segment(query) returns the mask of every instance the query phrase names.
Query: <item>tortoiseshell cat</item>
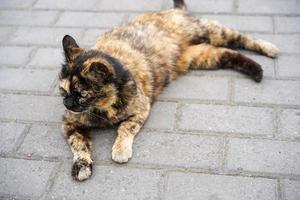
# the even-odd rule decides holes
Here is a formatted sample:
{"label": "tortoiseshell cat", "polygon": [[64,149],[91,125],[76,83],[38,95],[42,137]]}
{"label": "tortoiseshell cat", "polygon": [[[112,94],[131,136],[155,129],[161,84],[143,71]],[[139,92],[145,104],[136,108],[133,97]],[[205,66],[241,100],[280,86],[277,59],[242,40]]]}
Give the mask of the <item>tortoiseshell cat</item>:
{"label": "tortoiseshell cat", "polygon": [[64,98],[63,103],[67,109],[63,117],[63,130],[74,156],[74,163],[72,169],[72,175],[77,181],[82,181],[90,177],[92,173],[91,142],[89,134],[91,129],[117,125],[117,136],[112,149],[112,158],[115,162],[124,163],[131,159],[133,139],[147,119],[152,103],[170,81],[175,80],[178,76],[187,72],[190,68],[197,69],[233,69],[248,75],[257,82],[261,81],[264,72],[259,64],[236,51],[220,47],[242,48],[255,51],[270,57],[276,57],[278,50],[272,43],[256,39],[244,34],[225,27],[215,21],[195,18],[188,14],[183,0],[174,0],[175,8],[158,12],[142,14],[132,22],[126,23],[101,36],[91,50],[86,51],[78,46],[71,36],[66,35],[62,40],[66,60],[62,67],[60,78],[60,90]]}

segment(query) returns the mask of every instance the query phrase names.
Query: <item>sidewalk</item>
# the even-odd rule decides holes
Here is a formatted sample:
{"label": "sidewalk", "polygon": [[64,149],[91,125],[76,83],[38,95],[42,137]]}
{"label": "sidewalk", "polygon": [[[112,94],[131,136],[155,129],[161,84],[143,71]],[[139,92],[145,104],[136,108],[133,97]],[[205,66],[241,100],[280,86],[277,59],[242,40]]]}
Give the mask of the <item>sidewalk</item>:
{"label": "sidewalk", "polygon": [[170,85],[154,105],[149,120],[134,142],[134,155],[129,163],[120,165],[111,162],[111,149],[115,136],[115,130],[96,131],[93,137],[94,174],[91,179],[81,183],[72,180],[71,175],[72,154],[62,136],[60,128],[63,105],[57,87],[57,76],[63,59],[61,41],[65,33],[73,36],[82,47],[89,48],[100,34],[122,22],[134,18],[139,12],[154,11],[172,7],[173,0],[0,0],[0,199],[43,199],[134,200],[138,199],[163,200],[300,200],[300,2],[296,0],[186,0],[187,6],[196,16],[219,20],[223,24],[275,43],[280,49],[279,58],[275,60],[249,52],[244,52],[263,66],[265,77],[259,85],[243,75],[229,70],[211,71],[193,71]]}

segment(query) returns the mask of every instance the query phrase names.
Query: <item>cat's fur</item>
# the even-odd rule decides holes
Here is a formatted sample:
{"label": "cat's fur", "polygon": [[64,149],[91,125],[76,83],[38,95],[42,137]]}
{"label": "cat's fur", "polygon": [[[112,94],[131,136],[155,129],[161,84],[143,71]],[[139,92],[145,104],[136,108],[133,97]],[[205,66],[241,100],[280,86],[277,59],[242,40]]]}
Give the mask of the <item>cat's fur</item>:
{"label": "cat's fur", "polygon": [[63,117],[63,131],[66,138],[74,155],[74,163],[72,169],[72,176],[77,180],[81,181],[90,177],[92,173],[91,140],[89,134],[92,128],[98,128],[117,125],[117,136],[112,149],[112,158],[115,162],[122,163],[126,162],[132,157],[132,144],[134,138],[147,119],[152,103],[170,81],[175,80],[178,76],[187,72],[189,68],[198,69],[233,69],[248,75],[257,82],[261,81],[263,72],[259,64],[236,51],[220,47],[242,48],[255,51],[270,57],[275,57],[278,51],[276,47],[270,43],[262,40],[255,39],[238,31],[234,31],[221,25],[217,22],[204,19],[197,19],[188,14],[183,0],[174,0],[175,8],[158,12],[142,14],[132,22],[126,23],[101,36],[91,50],[86,51],[78,46],[72,36],[64,36],[63,45],[66,61],[62,68],[60,76],[60,89],[64,99],[64,103],[67,109]]}

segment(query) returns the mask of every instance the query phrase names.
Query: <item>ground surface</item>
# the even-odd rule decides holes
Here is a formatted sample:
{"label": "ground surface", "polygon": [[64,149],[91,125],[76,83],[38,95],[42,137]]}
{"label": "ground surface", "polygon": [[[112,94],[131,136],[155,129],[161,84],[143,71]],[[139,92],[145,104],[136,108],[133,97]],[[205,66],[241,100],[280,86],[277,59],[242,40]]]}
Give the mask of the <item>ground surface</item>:
{"label": "ground surface", "polygon": [[60,46],[62,37],[66,34],[73,35],[81,46],[88,47],[95,41],[97,36],[123,21],[131,19],[140,12],[169,8],[172,4],[171,0],[48,0],[0,0],[0,152],[0,199],[133,199],[165,199],[180,200],[184,199],[211,200],[300,200],[300,33],[300,2],[296,0],[191,0],[186,2],[195,15],[216,19],[229,26],[271,41],[278,45],[280,52],[279,58],[274,60],[248,52],[248,55],[263,65],[265,77],[262,83],[258,84],[239,74],[231,71],[195,71],[173,83],[160,97],[155,104],[147,124],[135,141],[133,158],[128,164],[120,165],[112,163],[110,155],[114,136],[114,130],[97,131],[94,135],[94,174],[90,180],[80,183],[73,181],[69,175],[72,162],[71,153],[61,135],[60,121],[63,110],[57,88],[57,75],[62,59]]}

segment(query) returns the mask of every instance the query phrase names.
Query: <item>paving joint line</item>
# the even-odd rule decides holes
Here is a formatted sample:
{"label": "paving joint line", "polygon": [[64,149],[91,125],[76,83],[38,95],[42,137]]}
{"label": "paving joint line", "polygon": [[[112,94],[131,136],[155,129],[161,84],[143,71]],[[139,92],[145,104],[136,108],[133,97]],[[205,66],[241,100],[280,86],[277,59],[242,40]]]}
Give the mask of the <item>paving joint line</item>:
{"label": "paving joint line", "polygon": [[158,200],[162,200],[165,198],[163,198],[164,196],[166,184],[166,179],[168,178],[167,175],[167,171],[163,170],[162,170],[160,179],[158,185]]}
{"label": "paving joint line", "polygon": [[[2,9],[3,11],[7,10],[9,11],[13,10],[26,11],[30,10],[35,11],[56,11],[77,12],[81,12],[100,13],[98,12],[105,13],[130,13],[137,14],[135,13],[155,12],[161,10],[159,9],[138,10],[119,10],[99,9],[98,10],[92,9],[86,9],[78,8],[73,9],[59,8],[39,8],[35,7],[35,2],[33,6],[32,4],[32,9],[24,8],[0,8],[0,12]],[[226,15],[253,16],[281,16],[292,17],[296,17],[300,16],[300,13],[254,13],[249,13],[239,12],[233,13],[232,11],[216,12],[210,12],[204,11],[206,12],[194,11],[190,11],[190,13],[195,14],[205,14],[222,15],[226,14]],[[171,9],[174,7],[169,7],[164,9]]]}
{"label": "paving joint line", "polygon": [[277,195],[277,200],[284,200],[283,193],[283,189],[282,184],[280,179],[277,179],[276,189]]}
{"label": "paving joint line", "polygon": [[62,162],[58,163],[53,167],[53,168],[49,177],[47,181],[46,186],[44,190],[38,199],[41,200],[46,200],[51,191],[52,188],[58,176],[63,164]]}
{"label": "paving joint line", "polygon": [[223,144],[221,158],[220,168],[221,172],[223,172],[224,174],[225,168],[227,165],[227,157],[229,146],[229,141],[228,136],[225,135],[223,138]]}
{"label": "paving joint line", "polygon": [[17,154],[23,143],[26,137],[29,133],[32,127],[32,126],[30,123],[29,125],[27,124],[24,130],[18,138],[17,137],[17,142],[15,144],[11,153],[13,154]]}

